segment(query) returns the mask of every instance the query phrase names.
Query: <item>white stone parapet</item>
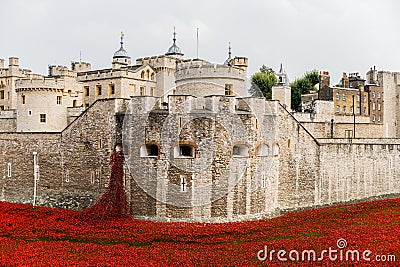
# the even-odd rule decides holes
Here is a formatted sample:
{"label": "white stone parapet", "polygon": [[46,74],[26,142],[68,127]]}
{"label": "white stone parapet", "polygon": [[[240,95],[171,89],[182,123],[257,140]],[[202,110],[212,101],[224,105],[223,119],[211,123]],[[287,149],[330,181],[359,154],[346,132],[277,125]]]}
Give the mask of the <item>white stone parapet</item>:
{"label": "white stone parapet", "polygon": [[40,79],[21,79],[16,81],[16,91],[28,90],[35,89],[48,89],[63,90],[65,86],[65,82],[63,79],[45,78]]}

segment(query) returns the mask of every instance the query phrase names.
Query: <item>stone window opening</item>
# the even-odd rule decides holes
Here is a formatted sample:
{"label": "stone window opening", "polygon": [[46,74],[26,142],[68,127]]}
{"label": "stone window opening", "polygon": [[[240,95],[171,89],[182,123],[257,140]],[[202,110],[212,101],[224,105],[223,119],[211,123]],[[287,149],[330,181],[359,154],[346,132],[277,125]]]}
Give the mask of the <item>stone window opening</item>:
{"label": "stone window opening", "polygon": [[231,84],[225,84],[225,95],[229,96],[232,95],[233,95],[233,85]]}
{"label": "stone window opening", "polygon": [[154,96],[155,88],[153,87],[151,87],[150,91],[150,95],[153,96]]}
{"label": "stone window opening", "polygon": [[153,80],[154,82],[155,78],[155,74],[153,72],[151,75],[151,80]]}
{"label": "stone window opening", "polygon": [[102,89],[101,85],[96,85],[96,89],[98,97],[100,95],[102,95]]}
{"label": "stone window opening", "polygon": [[343,94],[342,99],[344,102],[346,99],[346,94]]}
{"label": "stone window opening", "polygon": [[57,102],[56,100],[57,105],[61,105],[62,103],[62,96],[57,96]]}
{"label": "stone window opening", "polygon": [[110,84],[109,87],[109,95],[114,95],[115,93],[115,85],[114,84]]}
{"label": "stone window opening", "polygon": [[261,178],[261,188],[266,188],[266,182],[265,175],[266,174],[262,173]]}
{"label": "stone window opening", "polygon": [[4,90],[1,90],[0,93],[0,99],[4,99],[5,97]]}
{"label": "stone window opening", "polygon": [[77,100],[73,100],[72,106],[75,107],[77,107]]}
{"label": "stone window opening", "polygon": [[179,117],[178,120],[178,124],[179,128],[182,128],[183,122],[182,117]]}
{"label": "stone window opening", "polygon": [[140,96],[145,96],[146,92],[145,93],[145,88],[146,87],[142,86],[140,88]]}
{"label": "stone window opening", "polygon": [[377,94],[377,98],[380,99],[381,97],[381,92],[378,92]]}
{"label": "stone window opening", "polygon": [[89,86],[84,86],[84,88],[85,96],[89,96]]}
{"label": "stone window opening", "polygon": [[146,72],[146,79],[149,80],[150,78],[150,72],[148,69]]}
{"label": "stone window opening", "polygon": [[145,144],[141,146],[140,151],[140,156],[143,157],[158,157],[159,155],[159,150],[158,145],[154,144]]}
{"label": "stone window opening", "polygon": [[181,186],[181,192],[186,192],[187,188],[187,184],[185,179],[182,175],[180,178],[181,178],[181,184],[180,182]]}
{"label": "stone window opening", "polygon": [[340,100],[340,94],[338,93],[336,93],[336,100]]}
{"label": "stone window opening", "polygon": [[193,146],[184,144],[180,144],[180,145],[175,147],[174,152],[174,157],[177,158],[194,158],[195,156],[195,149]]}
{"label": "stone window opening", "polygon": [[8,163],[7,166],[7,177],[10,178],[11,178],[12,174],[12,173],[11,170],[12,172],[11,165],[12,167],[11,163]]}
{"label": "stone window opening", "polygon": [[26,97],[27,96],[23,95],[22,94],[21,99],[22,104],[26,104]]}
{"label": "stone window opening", "polygon": [[46,114],[40,114],[40,123],[46,123]]}
{"label": "stone window opening", "polygon": [[103,147],[103,142],[101,138],[99,136],[97,144],[97,149],[102,149]]}
{"label": "stone window opening", "polygon": [[248,146],[241,144],[239,145],[235,145],[233,148],[233,157],[249,157],[249,150]]}
{"label": "stone window opening", "polygon": [[141,73],[141,79],[144,79],[145,77],[145,72],[143,70]]}
{"label": "stone window opening", "polygon": [[267,157],[269,155],[268,151],[269,149],[267,145],[266,144],[262,144],[257,147],[256,152],[258,157]]}
{"label": "stone window opening", "polygon": [[276,142],[273,146],[273,156],[278,156],[280,152],[280,148],[278,144]]}
{"label": "stone window opening", "polygon": [[32,110],[28,110],[28,116],[32,116]]}

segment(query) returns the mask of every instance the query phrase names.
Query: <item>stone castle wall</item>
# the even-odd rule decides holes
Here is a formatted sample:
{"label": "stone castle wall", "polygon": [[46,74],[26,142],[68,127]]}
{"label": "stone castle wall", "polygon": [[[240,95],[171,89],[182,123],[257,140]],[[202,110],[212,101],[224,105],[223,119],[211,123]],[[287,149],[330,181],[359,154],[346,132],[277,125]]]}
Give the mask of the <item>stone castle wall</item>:
{"label": "stone castle wall", "polygon": [[371,139],[369,140],[341,140],[324,140],[321,149],[321,171],[319,179],[316,180],[315,201],[315,205],[329,205],[357,200],[370,198],[387,195],[400,194],[400,141],[397,139]]}
{"label": "stone castle wall", "polygon": [[[162,109],[158,98],[146,97],[133,97],[131,103],[135,116],[127,129],[135,136],[143,135],[144,139],[128,140],[127,163],[133,163],[134,168],[127,168],[125,178],[129,200],[135,216],[140,219],[183,221],[206,221],[215,222],[257,219],[274,216],[283,210],[293,210],[400,193],[400,142],[396,139],[316,139],[276,101],[265,101],[261,98],[208,97],[201,100],[184,96],[170,96],[170,107]],[[97,101],[61,133],[0,133],[1,195],[1,200],[22,203],[33,203],[33,152],[38,152],[39,180],[37,186],[37,203],[44,206],[80,209],[94,203],[104,191],[110,174],[109,157],[115,144],[122,141],[122,126],[129,101],[124,99],[110,99]],[[175,146],[180,144],[193,146],[197,155],[193,158],[174,158]],[[141,157],[141,147],[147,144],[157,144],[159,149],[158,157]],[[249,156],[234,156],[232,148],[236,145],[248,146]],[[203,187],[210,199],[203,205],[198,205],[198,187]],[[203,146],[209,140],[213,140],[215,147],[213,155]],[[183,178],[186,182],[187,193],[181,195],[176,190],[181,184]],[[232,188],[220,198],[211,199],[221,188]],[[234,120],[240,120],[246,131],[240,132],[235,125]],[[258,150],[262,144],[266,147],[267,154],[260,156]],[[175,126],[165,133],[163,128],[167,122]],[[231,109],[236,114],[234,119],[223,110]],[[218,116],[225,117],[222,123],[215,123]],[[184,206],[174,205],[176,200],[189,205]],[[192,100],[190,105],[178,105]]]}
{"label": "stone castle wall", "polygon": [[0,133],[3,132],[16,132],[17,128],[17,112],[14,110],[2,110],[4,111],[0,111]]}
{"label": "stone castle wall", "polygon": [[[80,209],[91,204],[99,198],[107,185],[109,173],[109,157],[117,139],[117,121],[116,112],[123,107],[124,100],[109,100],[105,101],[99,100],[81,115],[61,133],[0,133],[0,144],[1,150],[0,164],[3,173],[1,183],[1,200],[22,203],[32,203],[34,178],[33,171],[33,152],[37,152],[39,171],[39,179],[37,183],[37,203],[44,206]],[[11,176],[8,177],[8,163],[11,163]]]}

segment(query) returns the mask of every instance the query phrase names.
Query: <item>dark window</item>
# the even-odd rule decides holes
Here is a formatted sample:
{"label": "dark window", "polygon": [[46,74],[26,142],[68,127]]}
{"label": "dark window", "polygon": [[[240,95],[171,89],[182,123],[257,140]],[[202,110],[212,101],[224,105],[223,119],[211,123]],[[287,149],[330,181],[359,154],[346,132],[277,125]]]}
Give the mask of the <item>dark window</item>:
{"label": "dark window", "polygon": [[110,84],[109,87],[109,93],[110,95],[114,95],[115,93],[115,85],[114,84]]}
{"label": "dark window", "polygon": [[147,145],[143,145],[140,150],[140,156],[143,157],[158,157],[159,151],[158,146],[155,144],[145,144]]}
{"label": "dark window", "polygon": [[40,114],[40,122],[42,123],[46,123],[46,114]]}
{"label": "dark window", "polygon": [[181,147],[180,145],[180,155],[183,156],[192,157],[193,155],[193,151],[192,147],[188,146],[186,146],[182,145]]}
{"label": "dark window", "polygon": [[229,84],[225,84],[225,95],[232,95],[232,89],[233,85]]}

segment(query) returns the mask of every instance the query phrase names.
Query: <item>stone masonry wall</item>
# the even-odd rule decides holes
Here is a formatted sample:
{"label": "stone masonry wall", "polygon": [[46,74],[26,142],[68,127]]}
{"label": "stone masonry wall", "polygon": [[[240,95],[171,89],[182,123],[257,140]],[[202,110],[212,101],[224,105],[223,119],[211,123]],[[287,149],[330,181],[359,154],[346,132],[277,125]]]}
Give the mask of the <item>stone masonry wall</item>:
{"label": "stone masonry wall", "polygon": [[320,178],[316,180],[316,186],[315,205],[329,205],[380,196],[396,194],[400,194],[400,143],[398,139],[396,140],[374,139],[376,140],[344,140],[334,143],[330,140],[325,140],[325,144],[320,147],[321,152],[321,169]]}
{"label": "stone masonry wall", "polygon": [[[131,99],[132,115],[125,114],[129,101],[125,99],[98,100],[60,133],[0,133],[1,200],[22,203],[33,203],[33,152],[37,152],[39,171],[36,203],[45,206],[81,209],[95,202],[101,195],[107,185],[110,173],[109,157],[116,143],[122,141],[122,127],[124,116],[126,124],[124,130],[138,138],[123,140],[127,156],[125,181],[129,199],[135,218],[157,220],[219,222],[258,219],[277,215],[282,211],[326,205],[400,193],[400,141],[396,139],[316,139],[276,101],[266,101],[262,98],[239,98],[214,96],[202,99],[179,96],[171,96],[169,109],[160,109],[159,98],[145,97],[135,97]],[[175,157],[178,145],[188,145],[193,147],[195,157]],[[143,149],[150,144],[157,145],[159,152],[157,156],[142,155]],[[235,145],[248,148],[248,154],[233,155],[233,149]],[[178,192],[185,180],[185,193]],[[217,197],[217,193],[227,188],[226,193]],[[260,147],[265,148],[266,154],[260,154]],[[232,116],[227,110],[234,111]]]}

